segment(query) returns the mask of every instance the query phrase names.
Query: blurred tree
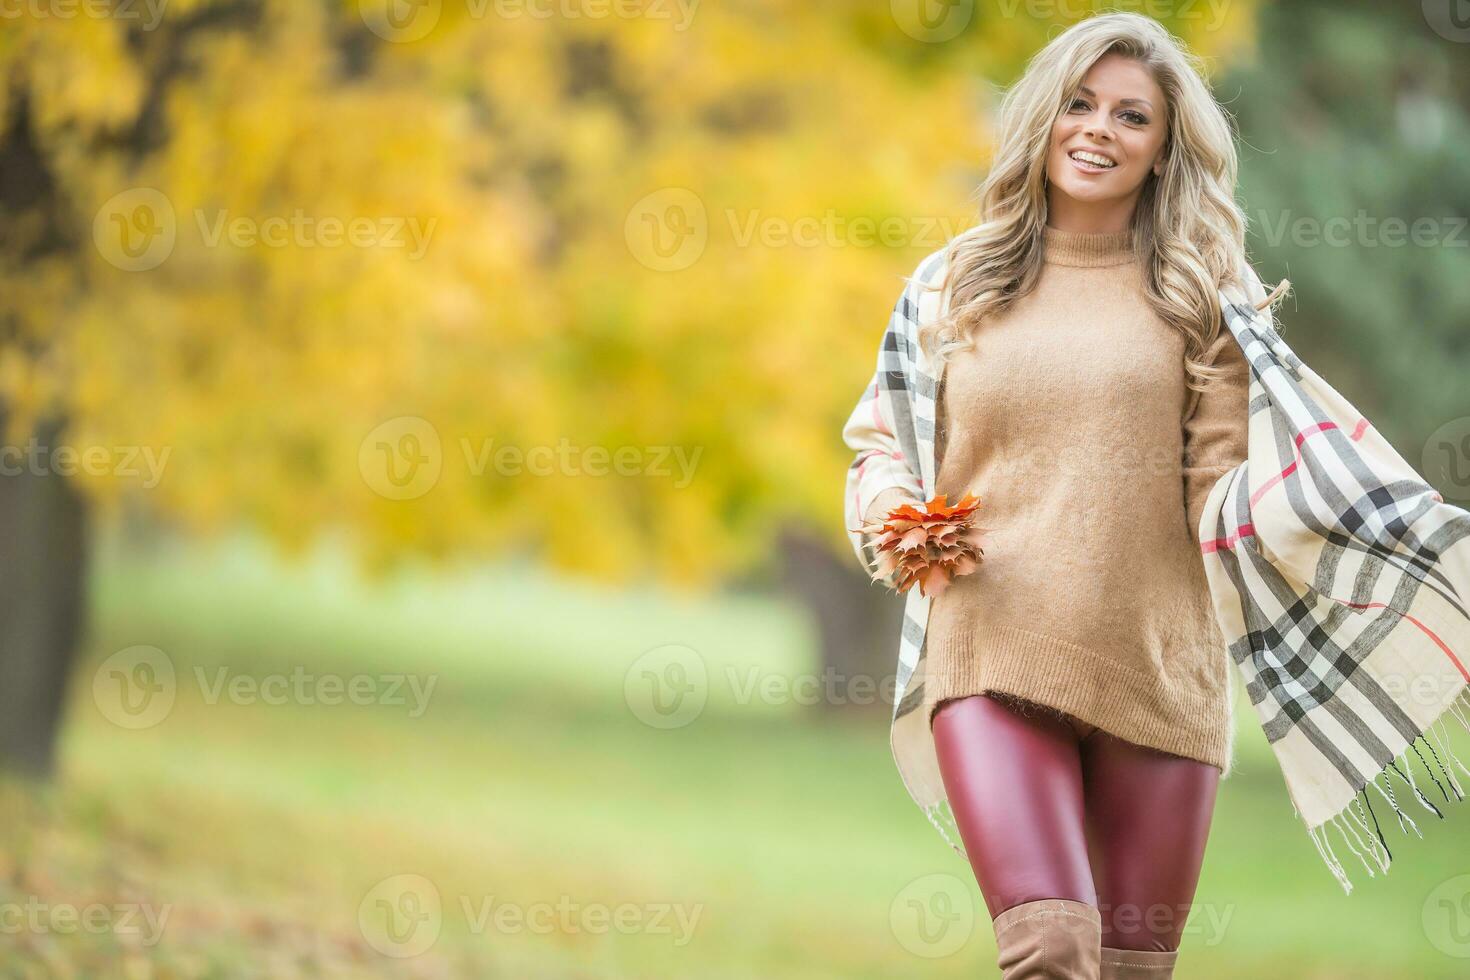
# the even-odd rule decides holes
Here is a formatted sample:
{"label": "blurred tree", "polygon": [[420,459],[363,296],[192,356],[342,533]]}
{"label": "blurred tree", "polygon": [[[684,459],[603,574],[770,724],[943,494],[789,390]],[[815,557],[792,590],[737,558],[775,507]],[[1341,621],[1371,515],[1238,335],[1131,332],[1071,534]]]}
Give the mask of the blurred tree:
{"label": "blurred tree", "polygon": [[[42,480],[59,502],[72,486],[106,518],[130,499],[196,533],[247,520],[294,548],[329,526],[351,527],[373,568],[405,555],[490,555],[523,548],[564,569],[624,582],[648,575],[693,588],[757,566],[783,540],[794,587],[822,606],[827,660],[887,672],[891,632],[870,629],[871,617],[890,616],[854,566],[835,516],[848,454],[837,433],[866,379],[901,276],[965,225],[965,202],[986,166],[986,120],[996,92],[1052,34],[1085,10],[1057,4],[802,4],[789,0],[721,4],[559,5],[323,0],[174,0],[60,17],[32,7],[0,34],[0,391],[12,446],[51,431],[53,448],[8,480]],[[23,519],[67,525],[43,530],[28,562],[56,563],[44,577],[53,620],[74,617],[83,508],[58,504]],[[54,700],[60,670],[25,670],[33,660],[65,664],[68,632],[39,641],[0,625],[0,659],[11,703]],[[1226,59],[1249,43],[1252,3],[1212,10],[1190,3],[1168,22],[1200,52]],[[15,713],[9,723],[48,744],[50,722]]]}
{"label": "blurred tree", "polygon": [[1237,63],[1222,80],[1221,91],[1239,118],[1242,137],[1241,197],[1251,224],[1251,251],[1264,278],[1290,278],[1296,303],[1282,312],[1284,335],[1309,363],[1385,432],[1401,453],[1450,499],[1470,500],[1470,448],[1463,442],[1470,432],[1470,226],[1470,29],[1452,17],[1454,4],[1307,3],[1271,5],[1262,12],[1259,56]]}

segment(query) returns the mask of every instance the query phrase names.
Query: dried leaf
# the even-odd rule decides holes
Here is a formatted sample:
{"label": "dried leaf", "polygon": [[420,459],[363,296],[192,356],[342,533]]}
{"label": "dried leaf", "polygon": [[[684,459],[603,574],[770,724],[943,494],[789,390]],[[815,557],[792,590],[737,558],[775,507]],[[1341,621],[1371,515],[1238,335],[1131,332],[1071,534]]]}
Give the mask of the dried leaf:
{"label": "dried leaf", "polygon": [[986,529],[974,524],[974,516],[981,503],[977,496],[967,493],[952,506],[944,495],[936,495],[920,507],[912,503],[901,504],[890,511],[883,522],[869,522],[856,530],[873,535],[877,545],[872,580],[882,582],[892,578],[898,593],[904,593],[917,584],[923,596],[941,595],[955,577],[973,572],[983,560]]}

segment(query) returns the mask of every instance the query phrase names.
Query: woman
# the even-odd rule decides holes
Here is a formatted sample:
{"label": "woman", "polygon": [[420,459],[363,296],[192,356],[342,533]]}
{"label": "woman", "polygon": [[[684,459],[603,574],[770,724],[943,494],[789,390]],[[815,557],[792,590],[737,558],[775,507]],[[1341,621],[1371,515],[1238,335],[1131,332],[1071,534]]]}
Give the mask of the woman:
{"label": "woman", "polygon": [[[1201,866],[1218,784],[1233,751],[1228,664],[1204,575],[1197,527],[1214,482],[1246,458],[1248,371],[1241,348],[1222,323],[1218,286],[1240,282],[1254,301],[1266,295],[1244,257],[1245,220],[1235,200],[1236,156],[1226,115],[1211,97],[1194,60],[1156,21],[1128,12],[1085,19],[1057,37],[1035,57],[1003,103],[995,162],[980,192],[981,222],[919,266],[923,286],[943,296],[943,313],[920,328],[918,341],[938,373],[935,488],[953,502],[968,491],[982,499],[978,522],[990,529],[984,562],[934,598],[928,616],[920,717],[930,726],[945,796],[991,915],[1004,977],[1171,977]],[[879,522],[895,505],[916,500],[919,481],[899,453],[858,460],[862,488],[886,475],[887,489],[860,496],[862,517]]]}

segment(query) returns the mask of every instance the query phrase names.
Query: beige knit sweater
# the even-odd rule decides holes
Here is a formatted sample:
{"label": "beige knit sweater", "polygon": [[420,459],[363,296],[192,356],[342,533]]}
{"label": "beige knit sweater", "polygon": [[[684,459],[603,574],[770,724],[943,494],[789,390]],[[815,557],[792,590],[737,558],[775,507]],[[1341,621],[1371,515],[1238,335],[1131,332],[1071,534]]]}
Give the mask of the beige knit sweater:
{"label": "beige knit sweater", "polygon": [[[1078,233],[1046,228],[1044,267],[1036,289],[978,329],[975,350],[957,355],[942,374],[937,443],[937,489],[953,501],[968,490],[980,496],[979,523],[992,529],[984,561],[974,573],[958,578],[930,604],[925,711],[931,713],[941,699],[998,690],[1048,705],[1130,741],[1223,767],[1231,745],[1227,652],[1212,610],[1196,529],[1205,499],[1218,477],[1246,458],[1248,369],[1238,343],[1227,334],[1214,363],[1229,369],[1229,379],[1200,394],[1185,387],[1183,338],[1148,308],[1143,293],[1143,265],[1130,251],[1130,233]],[[873,516],[894,505],[895,494],[885,491],[868,508]]]}

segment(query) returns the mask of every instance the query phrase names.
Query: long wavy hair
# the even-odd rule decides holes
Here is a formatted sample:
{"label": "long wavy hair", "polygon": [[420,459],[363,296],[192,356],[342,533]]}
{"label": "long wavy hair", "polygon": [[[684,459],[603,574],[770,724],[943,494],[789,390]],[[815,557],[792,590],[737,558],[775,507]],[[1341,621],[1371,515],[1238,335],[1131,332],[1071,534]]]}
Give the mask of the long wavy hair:
{"label": "long wavy hair", "polygon": [[1186,386],[1197,391],[1223,371],[1209,366],[1222,345],[1233,340],[1223,324],[1217,289],[1249,276],[1244,244],[1247,219],[1235,200],[1237,159],[1230,122],[1205,83],[1200,60],[1156,21],[1134,12],[1112,12],[1092,16],[1066,29],[1038,52],[1001,102],[997,147],[991,169],[977,192],[980,222],[951,240],[945,248],[946,272],[942,280],[925,288],[944,290],[943,316],[920,327],[919,340],[926,356],[943,361],[974,346],[974,335],[985,316],[1001,312],[1034,288],[1041,274],[1047,207],[1045,167],[1055,121],[1071,104],[1088,70],[1101,56],[1115,51],[1145,66],[1162,90],[1167,102],[1163,173],[1147,175],[1131,220],[1134,254],[1146,256],[1145,289],[1148,303],[1161,318],[1185,336]]}

